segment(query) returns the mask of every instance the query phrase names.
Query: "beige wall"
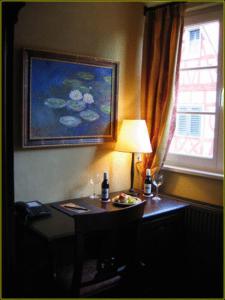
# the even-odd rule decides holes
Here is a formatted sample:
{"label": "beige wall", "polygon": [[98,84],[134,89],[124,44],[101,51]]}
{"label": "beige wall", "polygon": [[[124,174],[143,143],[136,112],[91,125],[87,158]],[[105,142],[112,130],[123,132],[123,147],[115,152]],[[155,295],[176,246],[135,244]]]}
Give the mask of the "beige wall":
{"label": "beige wall", "polygon": [[223,181],[221,180],[212,179],[203,177],[186,174],[177,173],[166,171],[164,171],[165,181],[161,189],[165,193],[176,196],[184,197],[185,198],[199,201],[206,202],[210,204],[223,205]]}
{"label": "beige wall", "polygon": [[129,118],[138,118],[140,114],[140,102],[139,104],[143,29],[144,21],[142,4],[126,3],[36,3],[28,3],[20,12],[18,22],[15,29],[15,107],[14,115],[15,125],[15,139],[16,149],[14,157],[15,163],[15,201],[37,199],[43,202],[48,202],[89,195],[92,187],[88,183],[88,176],[97,172],[101,173],[108,169],[110,177],[111,191],[129,188],[130,158],[129,154],[114,152],[112,144],[99,146],[77,147],[39,150],[22,150],[19,145],[21,128],[20,113],[22,100],[21,93],[21,49],[25,47],[30,48],[71,53],[120,61],[118,110],[118,119]]}

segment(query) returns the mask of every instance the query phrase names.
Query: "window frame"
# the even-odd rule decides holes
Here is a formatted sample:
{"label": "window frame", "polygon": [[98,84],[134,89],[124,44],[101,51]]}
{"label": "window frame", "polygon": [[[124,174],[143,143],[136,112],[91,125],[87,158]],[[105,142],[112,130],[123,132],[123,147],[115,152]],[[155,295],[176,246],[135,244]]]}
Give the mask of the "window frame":
{"label": "window frame", "polygon": [[186,12],[184,20],[184,26],[194,26],[206,22],[219,21],[219,37],[218,60],[217,88],[216,105],[215,117],[214,142],[213,158],[204,158],[184,155],[180,154],[176,154],[168,153],[164,166],[164,169],[168,170],[196,175],[210,177],[214,177],[219,179],[223,178],[223,102],[222,104],[223,98],[222,94],[223,88],[223,5],[214,5],[216,6],[195,10],[191,10]]}

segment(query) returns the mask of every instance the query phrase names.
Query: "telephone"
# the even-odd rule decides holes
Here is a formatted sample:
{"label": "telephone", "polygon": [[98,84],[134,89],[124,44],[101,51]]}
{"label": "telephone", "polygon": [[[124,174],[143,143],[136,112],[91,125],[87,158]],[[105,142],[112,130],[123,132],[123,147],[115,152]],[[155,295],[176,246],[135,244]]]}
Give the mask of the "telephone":
{"label": "telephone", "polygon": [[45,205],[38,201],[34,201],[24,202],[20,201],[15,203],[15,209],[16,213],[19,217],[26,218],[33,218],[45,216],[50,216],[51,214],[51,212],[49,208]]}

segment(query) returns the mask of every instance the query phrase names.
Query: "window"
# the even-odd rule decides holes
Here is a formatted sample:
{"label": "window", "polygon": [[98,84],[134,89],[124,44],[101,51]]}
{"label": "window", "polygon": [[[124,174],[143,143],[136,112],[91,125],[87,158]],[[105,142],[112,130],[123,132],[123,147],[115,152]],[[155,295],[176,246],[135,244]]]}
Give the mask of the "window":
{"label": "window", "polygon": [[222,18],[218,9],[213,10],[205,12],[200,11],[193,16],[189,14],[185,19],[185,24],[183,34],[181,58],[179,73],[180,72],[178,87],[177,109],[176,118],[176,128],[174,136],[172,140],[166,162],[166,167],[191,169],[193,173],[197,172],[212,173],[223,174],[223,157],[221,149],[223,138],[223,123],[221,119],[223,116],[223,108],[221,104],[222,80]]}

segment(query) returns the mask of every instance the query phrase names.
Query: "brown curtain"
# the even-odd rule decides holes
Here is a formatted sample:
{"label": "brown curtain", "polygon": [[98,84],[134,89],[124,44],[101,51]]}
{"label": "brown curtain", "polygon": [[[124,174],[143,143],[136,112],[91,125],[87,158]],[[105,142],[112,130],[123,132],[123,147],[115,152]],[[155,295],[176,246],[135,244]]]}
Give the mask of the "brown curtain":
{"label": "brown curtain", "polygon": [[144,102],[144,106],[142,110],[148,127],[153,152],[144,156],[143,162],[137,164],[138,169],[144,178],[146,168],[150,168],[153,174],[161,168],[164,162],[173,134],[175,128],[176,90],[176,86],[178,79],[178,70],[180,58],[183,26],[183,20],[184,4],[171,4],[148,10],[146,18],[146,32],[145,36],[146,52],[146,57],[144,81]]}

